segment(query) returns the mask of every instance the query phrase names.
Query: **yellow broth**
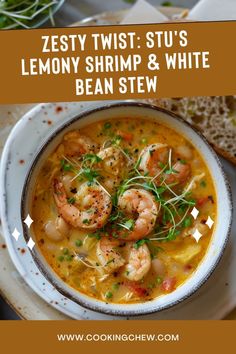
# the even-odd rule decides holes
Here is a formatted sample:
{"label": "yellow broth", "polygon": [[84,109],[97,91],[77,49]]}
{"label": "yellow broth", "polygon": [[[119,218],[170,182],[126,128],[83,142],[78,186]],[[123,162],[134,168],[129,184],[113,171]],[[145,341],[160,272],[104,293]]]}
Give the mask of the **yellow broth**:
{"label": "yellow broth", "polygon": [[[80,174],[81,163],[87,153],[73,151],[72,157],[67,155],[68,146],[73,148],[74,141],[64,139],[43,165],[36,181],[32,210],[32,216],[34,220],[33,228],[39,248],[49,264],[62,280],[80,292],[103,301],[118,303],[130,303],[147,301],[174,290],[184,282],[195,272],[206,252],[213,232],[214,227],[209,228],[206,224],[208,217],[216,221],[216,195],[211,175],[203,159],[191,143],[175,131],[157,122],[146,119],[118,118],[88,125],[76,132],[83,136],[89,137],[95,144],[93,148],[93,154],[97,156],[98,152],[108,145],[119,149],[123,155],[124,162],[117,176],[110,174],[101,166],[102,162],[96,163],[90,162],[90,170],[98,172],[96,177]],[[170,209],[175,220],[175,229],[169,211],[164,215],[164,208],[159,211],[154,229],[147,235],[141,241],[147,245],[152,259],[150,268],[146,275],[137,281],[128,280],[124,273],[124,265],[112,272],[106,270],[107,266],[102,265],[97,256],[98,242],[104,237],[117,237],[115,231],[108,234],[105,225],[97,230],[90,230],[69,225],[65,236],[61,239],[56,241],[50,238],[45,231],[45,225],[58,216],[63,217],[55,203],[53,182],[55,178],[65,182],[68,203],[72,203],[76,207],[75,196],[82,183],[99,183],[114,198],[122,183],[130,177],[130,172],[138,162],[141,151],[147,146],[157,143],[167,144],[171,152],[172,165],[177,161],[190,166],[190,174],[183,183],[171,185],[172,192],[167,189],[160,195],[163,200],[169,200],[175,196],[182,194],[194,177],[199,176],[193,184],[191,191],[185,196],[188,203],[181,206],[180,202],[173,206],[178,210]],[[124,240],[118,240],[119,246],[115,249],[126,261],[131,247],[140,248],[140,241],[128,241]],[[194,206],[200,211],[195,221],[190,213]],[[198,242],[194,239],[193,234],[196,229],[203,235]],[[138,215],[129,216],[125,219],[128,226],[131,218],[135,221]],[[170,167],[166,161],[167,166],[160,165],[160,169],[164,168],[165,177]],[[163,176],[155,184],[159,189],[163,184]],[[134,188],[147,189],[146,185],[142,186],[144,179]],[[117,215],[117,206],[113,206],[111,215]],[[118,220],[113,220],[112,225],[114,231],[117,226]],[[174,236],[169,235],[174,229]],[[157,270],[154,265],[157,259]],[[177,175],[176,171],[169,172]],[[87,178],[94,179],[89,182]],[[150,241],[151,238],[159,239]]]}

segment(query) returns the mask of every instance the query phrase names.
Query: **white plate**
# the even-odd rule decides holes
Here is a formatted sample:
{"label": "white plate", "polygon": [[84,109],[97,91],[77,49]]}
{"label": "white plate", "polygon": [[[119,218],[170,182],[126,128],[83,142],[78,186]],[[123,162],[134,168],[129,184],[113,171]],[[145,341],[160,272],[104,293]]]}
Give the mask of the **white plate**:
{"label": "white plate", "polygon": [[[70,306],[66,305],[65,306],[61,296],[51,289],[50,296],[45,301],[41,298],[46,298],[45,294],[44,280],[39,281],[38,270],[31,264],[32,260],[28,258],[28,254],[21,254],[18,248],[26,248],[21,239],[17,245],[10,234],[10,228],[6,234],[7,242],[10,248],[12,258],[23,267],[28,267],[25,280],[16,270],[12,263],[8,253],[2,246],[6,243],[0,233],[0,292],[21,317],[30,320],[57,320],[68,319],[68,316],[58,310],[67,309],[68,315],[73,315],[70,311]],[[221,263],[207,284],[205,284],[195,296],[177,308],[159,314],[158,318],[167,319],[220,319],[227,315],[236,305],[236,278],[234,269],[236,269],[236,261],[233,256],[236,250],[236,240],[231,236],[229,244]],[[53,117],[58,123],[62,122],[62,115],[50,116],[45,114],[39,110],[37,115],[32,116],[31,124],[24,131],[24,127],[28,118],[24,118],[14,129],[11,136],[13,142],[17,136],[17,144],[12,146],[9,144],[5,154],[11,153],[14,157],[15,167],[12,160],[12,164],[10,170],[3,174],[7,176],[13,171],[13,190],[20,185],[20,177],[18,180],[18,170],[23,175],[26,171],[26,165],[19,166],[18,162],[21,157],[20,150],[23,154],[23,147],[28,146],[28,154],[32,153],[35,148],[29,144],[28,138],[35,135],[37,130],[43,126],[42,136],[50,127],[45,123],[41,124],[43,120],[49,120]],[[30,109],[33,105],[12,105],[10,106],[0,106],[0,152],[11,129],[21,116]],[[92,25],[113,24],[118,23],[123,19],[124,11],[119,12],[105,13],[81,21],[85,25]],[[234,205],[236,205],[236,168],[224,160],[225,170],[231,180],[234,198]],[[168,7],[166,8],[159,8],[162,12],[171,18],[173,15],[180,14],[184,9]],[[74,313],[76,318],[89,318],[96,319],[101,316],[90,312],[85,312],[80,308],[78,313]],[[30,281],[32,280],[41,284],[38,290],[42,296],[38,296],[24,280]],[[13,209],[17,210],[17,202],[19,208],[19,200],[14,198],[13,204],[9,206],[9,212]],[[236,225],[234,220],[232,232],[236,238]],[[8,225],[8,221],[6,220],[7,227],[11,228],[14,225]],[[56,305],[57,298],[62,300]],[[77,105],[79,111],[83,105]],[[230,316],[236,319],[236,313]],[[54,308],[51,306],[50,301],[53,301]],[[2,165],[2,171],[7,166]],[[9,186],[6,191],[8,197]],[[0,199],[4,193],[2,189]],[[52,295],[52,300],[48,299]]]}
{"label": "white plate", "polygon": [[[66,121],[88,107],[93,107],[103,103],[83,103],[46,104],[37,106],[23,117],[14,128],[9,137],[2,156],[1,173],[1,191],[2,195],[0,195],[2,214],[2,222],[8,250],[15,265],[21,275],[30,287],[42,298],[61,312],[75,319],[113,319],[118,317],[108,316],[83,309],[82,307],[63,297],[60,293],[56,291],[38,270],[28,250],[22,235],[22,230],[20,219],[20,204],[22,187],[26,174],[28,168],[32,160],[33,154],[52,131]],[[181,304],[169,310],[153,315],[145,316],[145,318],[156,319],[220,319],[236,306],[236,281],[235,277],[236,259],[234,256],[236,252],[236,240],[231,236],[229,243],[222,261],[210,279],[193,297]],[[225,169],[228,175],[234,191],[234,199],[236,194],[235,168],[228,163],[224,162]],[[21,235],[17,243],[11,234],[15,227],[21,232]],[[235,215],[234,220],[233,230],[236,230]],[[25,250],[23,255],[21,249]]]}

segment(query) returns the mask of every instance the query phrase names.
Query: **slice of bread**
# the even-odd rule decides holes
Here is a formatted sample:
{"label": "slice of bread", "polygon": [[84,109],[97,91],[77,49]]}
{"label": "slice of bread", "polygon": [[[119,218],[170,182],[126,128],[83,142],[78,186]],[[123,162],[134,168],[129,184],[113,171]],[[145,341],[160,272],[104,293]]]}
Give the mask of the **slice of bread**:
{"label": "slice of bread", "polygon": [[150,100],[151,103],[162,107],[172,111],[179,115],[195,127],[199,129],[216,151],[224,157],[236,165],[236,96],[229,96],[225,97],[219,96],[213,97],[197,97],[174,99],[176,98],[169,98]]}

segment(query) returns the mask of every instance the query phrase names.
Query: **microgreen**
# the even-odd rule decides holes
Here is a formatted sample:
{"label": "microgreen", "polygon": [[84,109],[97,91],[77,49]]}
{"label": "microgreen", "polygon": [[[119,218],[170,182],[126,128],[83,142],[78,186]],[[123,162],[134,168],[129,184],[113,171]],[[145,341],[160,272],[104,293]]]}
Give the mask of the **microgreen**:
{"label": "microgreen", "polygon": [[73,197],[69,197],[71,198],[67,198],[68,204],[74,204],[76,201],[77,200]]}
{"label": "microgreen", "polygon": [[150,242],[149,241],[149,239],[142,239],[137,241],[136,241],[133,246],[136,250],[137,249],[146,243]]}
{"label": "microgreen", "polygon": [[112,258],[112,259],[106,262],[106,266],[109,265],[109,264],[114,262],[114,258]]}
{"label": "microgreen", "polygon": [[97,171],[90,168],[84,168],[82,171],[82,173],[86,179],[90,182],[94,182],[96,178],[100,176],[100,175]]}
{"label": "microgreen", "polygon": [[186,160],[182,159],[180,159],[179,162],[184,165],[186,164]]}
{"label": "microgreen", "polygon": [[63,158],[60,162],[62,170],[66,171],[70,171],[73,170],[73,166],[64,159]]}
{"label": "microgreen", "polygon": [[89,153],[87,155],[86,153],[83,157],[83,164],[87,162],[90,162],[92,164],[98,163],[102,161],[102,160],[98,155]]}
{"label": "microgreen", "polygon": [[49,15],[52,25],[54,25],[52,14],[52,8],[58,4],[58,0],[29,0],[31,1],[25,0],[5,0],[0,2],[0,28],[3,29],[26,28],[30,28],[35,25],[35,21],[39,21],[44,15],[44,17]]}
{"label": "microgreen", "polygon": [[123,223],[117,223],[118,225],[130,231],[132,231],[134,227],[135,221],[132,219],[130,219],[128,220]]}
{"label": "microgreen", "polygon": [[113,145],[118,145],[119,146],[122,140],[122,137],[120,135],[116,135],[111,142],[112,142]]}
{"label": "microgreen", "polygon": [[183,221],[183,226],[186,228],[191,226],[192,224],[192,218],[189,216],[187,216]]}
{"label": "microgreen", "polygon": [[101,235],[99,231],[97,231],[97,232],[89,234],[88,235],[89,238],[94,238],[98,240],[102,239],[101,238]]}

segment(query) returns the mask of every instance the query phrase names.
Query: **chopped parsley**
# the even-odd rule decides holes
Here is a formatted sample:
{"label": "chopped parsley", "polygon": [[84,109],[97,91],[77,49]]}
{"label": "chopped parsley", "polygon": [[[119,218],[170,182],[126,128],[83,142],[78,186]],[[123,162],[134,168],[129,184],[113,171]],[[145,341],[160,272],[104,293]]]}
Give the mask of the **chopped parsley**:
{"label": "chopped parsley", "polygon": [[68,203],[70,204],[74,204],[76,201],[77,200],[73,197],[69,197],[71,198],[67,198]]}
{"label": "chopped parsley", "polygon": [[192,218],[189,216],[187,216],[183,221],[183,226],[186,228],[191,226],[192,224]]}
{"label": "chopped parsley", "polygon": [[113,125],[109,122],[106,122],[103,127],[105,129],[110,129],[112,126]]}
{"label": "chopped parsley", "polygon": [[86,219],[85,219],[81,222],[84,224],[89,225],[90,224],[90,220]]}
{"label": "chopped parsley", "polygon": [[94,238],[98,240],[102,239],[101,238],[101,236],[100,232],[97,232],[89,234],[88,235],[89,238]]}
{"label": "chopped parsley", "polygon": [[98,163],[102,161],[102,160],[98,155],[89,153],[87,154],[85,154],[83,158],[83,163],[88,162],[90,162],[92,164]]}
{"label": "chopped parsley", "polygon": [[82,240],[79,239],[75,241],[75,245],[78,247],[81,247],[83,243]]}
{"label": "chopped parsley", "polygon": [[162,285],[163,279],[163,278],[159,276],[156,278],[156,283],[160,285],[161,283]]}
{"label": "chopped parsley", "polygon": [[107,299],[111,299],[113,297],[113,293],[111,291],[107,291],[105,295],[105,296]]}
{"label": "chopped parsley", "polygon": [[120,286],[120,283],[114,283],[112,286],[113,290],[118,290]]}
{"label": "chopped parsley", "polygon": [[143,239],[139,240],[135,242],[133,247],[136,249],[137,249],[146,243],[150,242],[149,241],[149,239]]}
{"label": "chopped parsley", "polygon": [[61,165],[62,170],[66,171],[70,171],[73,170],[73,166],[64,159],[62,159],[60,163]]}

